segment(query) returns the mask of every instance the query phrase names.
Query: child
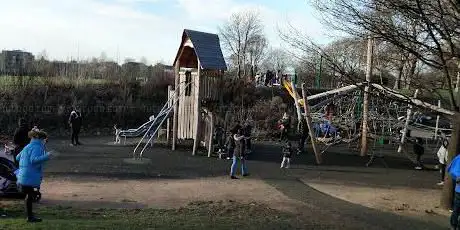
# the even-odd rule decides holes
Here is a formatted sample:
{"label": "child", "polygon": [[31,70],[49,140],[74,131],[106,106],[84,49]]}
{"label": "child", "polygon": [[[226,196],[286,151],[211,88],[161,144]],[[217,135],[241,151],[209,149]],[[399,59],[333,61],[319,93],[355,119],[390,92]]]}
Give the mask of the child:
{"label": "child", "polygon": [[460,155],[457,155],[452,161],[448,167],[447,169],[448,173],[452,176],[452,179],[454,183],[455,189],[454,202],[450,222],[452,229],[457,229],[458,225],[458,219],[460,212]]}
{"label": "child", "polygon": [[239,179],[235,176],[237,167],[239,160],[241,163],[241,169],[242,173],[241,173],[243,177],[249,176],[248,171],[247,173],[246,158],[245,149],[246,139],[244,136],[244,129],[240,128],[237,133],[233,135],[233,137],[235,141],[235,149],[233,157],[233,159],[231,167],[231,174],[230,172],[231,179]]}
{"label": "child", "polygon": [[445,173],[447,160],[448,154],[447,147],[448,149],[448,144],[449,144],[447,139],[444,139],[442,144],[437,153],[438,158],[440,165],[441,180],[440,181],[437,185],[441,185],[440,186],[444,185]]}
{"label": "child", "polygon": [[121,142],[120,137],[121,130],[118,125],[119,124],[115,124],[113,128],[114,128],[115,132],[115,142],[113,143],[118,144],[122,143]]}
{"label": "child", "polygon": [[333,113],[334,115],[335,106],[333,102],[329,102],[327,106],[325,108],[325,115],[327,120],[332,121]]}
{"label": "child", "polygon": [[280,121],[280,125],[279,127],[281,132],[280,135],[280,142],[284,140],[284,139],[288,139],[289,130],[290,126],[290,119],[289,115],[285,112],[283,115],[282,119]]}
{"label": "child", "polygon": [[229,160],[233,158],[233,154],[235,149],[235,145],[234,134],[237,133],[233,130],[231,130],[231,132],[229,136],[228,136],[226,140],[225,147],[227,151],[227,159]]}
{"label": "child", "polygon": [[224,142],[223,144],[224,135],[224,131],[223,129],[219,124],[216,128],[214,135],[215,136],[214,138],[217,145],[218,151],[218,153],[222,153],[223,151]]}
{"label": "child", "polygon": [[288,140],[286,143],[286,146],[284,146],[282,151],[283,155],[283,158],[280,169],[281,168],[290,168],[290,163],[293,149],[292,151],[292,147],[291,144]]}
{"label": "child", "polygon": [[251,136],[252,130],[252,126],[248,123],[250,122],[246,122],[245,126],[244,127],[244,135],[246,139],[246,149],[248,154],[250,154],[252,151]]}
{"label": "child", "polygon": [[303,119],[301,119],[299,123],[298,131],[299,135],[299,142],[298,144],[297,155],[301,154],[304,150],[306,140],[309,135],[309,130],[305,120]]}
{"label": "child", "polygon": [[418,136],[415,140],[413,147],[413,150],[416,155],[417,164],[415,168],[417,170],[421,170],[422,168],[421,158],[424,153],[423,139],[419,137]]}

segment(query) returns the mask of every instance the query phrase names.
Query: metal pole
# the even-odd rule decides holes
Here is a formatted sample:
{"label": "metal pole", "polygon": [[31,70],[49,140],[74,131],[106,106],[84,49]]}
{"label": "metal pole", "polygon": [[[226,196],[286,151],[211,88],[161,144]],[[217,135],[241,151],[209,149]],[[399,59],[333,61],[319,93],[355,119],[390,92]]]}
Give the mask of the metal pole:
{"label": "metal pole", "polygon": [[[412,115],[412,109],[413,107],[410,103],[408,110],[407,109],[407,114],[405,124],[402,135],[400,143],[398,149],[398,153],[401,153],[402,151],[403,144],[405,143],[406,135],[408,129],[409,121],[410,123],[410,118]],[[417,88],[414,94],[414,98],[416,98],[418,94],[419,90]]]}
{"label": "metal pole", "polygon": [[[440,117],[440,115],[437,115],[436,124],[434,137],[435,137],[436,140],[438,136],[439,123]],[[441,102],[442,101],[438,100],[438,107],[441,108]]]}

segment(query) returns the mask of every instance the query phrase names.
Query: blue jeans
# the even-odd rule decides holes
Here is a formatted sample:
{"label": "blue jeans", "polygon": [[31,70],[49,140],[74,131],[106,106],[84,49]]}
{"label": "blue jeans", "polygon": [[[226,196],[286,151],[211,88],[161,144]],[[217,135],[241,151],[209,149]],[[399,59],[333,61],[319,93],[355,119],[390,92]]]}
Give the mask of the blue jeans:
{"label": "blue jeans", "polygon": [[455,229],[457,229],[458,225],[458,220],[460,213],[460,193],[456,192],[455,195],[454,200],[454,204],[453,211],[451,215],[450,222],[451,226]]}
{"label": "blue jeans", "polygon": [[235,176],[236,170],[237,170],[238,162],[239,161],[241,162],[241,166],[242,174],[243,175],[247,174],[247,170],[246,163],[244,158],[236,157],[238,156],[233,156],[233,161],[231,167],[231,176]]}

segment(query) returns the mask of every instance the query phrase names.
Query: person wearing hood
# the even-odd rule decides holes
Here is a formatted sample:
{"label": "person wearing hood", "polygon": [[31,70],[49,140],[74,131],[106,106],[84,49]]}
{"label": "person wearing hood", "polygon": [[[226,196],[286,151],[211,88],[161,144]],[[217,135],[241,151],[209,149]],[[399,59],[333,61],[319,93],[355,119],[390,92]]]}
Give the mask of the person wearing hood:
{"label": "person wearing hood", "polygon": [[16,160],[19,161],[19,169],[17,173],[17,183],[20,191],[26,195],[25,200],[25,206],[28,222],[41,222],[41,219],[35,216],[32,211],[32,206],[35,195],[35,189],[40,188],[43,176],[43,166],[45,162],[49,160],[52,154],[46,151],[45,144],[47,143],[48,137],[47,133],[39,130],[31,130],[28,134],[31,139],[30,143],[16,156]]}
{"label": "person wearing hood", "polygon": [[17,167],[19,167],[19,163],[16,159],[16,157],[22,150],[26,145],[30,143],[30,138],[28,137],[28,133],[30,130],[28,125],[27,124],[25,119],[21,118],[18,122],[18,128],[15,130],[13,138],[13,142],[15,146],[14,153],[14,162]]}

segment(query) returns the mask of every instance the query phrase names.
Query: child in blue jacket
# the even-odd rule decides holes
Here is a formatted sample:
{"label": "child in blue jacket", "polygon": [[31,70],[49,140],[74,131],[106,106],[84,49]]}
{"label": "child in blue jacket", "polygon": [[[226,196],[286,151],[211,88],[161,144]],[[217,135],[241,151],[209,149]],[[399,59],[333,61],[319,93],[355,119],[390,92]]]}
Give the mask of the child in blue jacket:
{"label": "child in blue jacket", "polygon": [[18,186],[23,193],[26,194],[25,203],[27,218],[27,222],[41,222],[40,218],[35,217],[32,211],[32,205],[34,198],[35,194],[34,190],[39,188],[41,184],[42,180],[43,168],[44,163],[50,159],[51,153],[46,151],[45,146],[48,136],[45,132],[38,130],[31,130],[28,134],[31,139],[30,143],[18,154],[16,158],[19,163],[19,169],[17,175],[18,181],[17,179]]}
{"label": "child in blue jacket", "polygon": [[447,171],[451,176],[454,183],[455,189],[454,201],[453,208],[450,221],[451,226],[453,229],[457,229],[458,225],[458,220],[460,213],[460,155],[457,155],[452,161],[449,166],[448,165]]}

